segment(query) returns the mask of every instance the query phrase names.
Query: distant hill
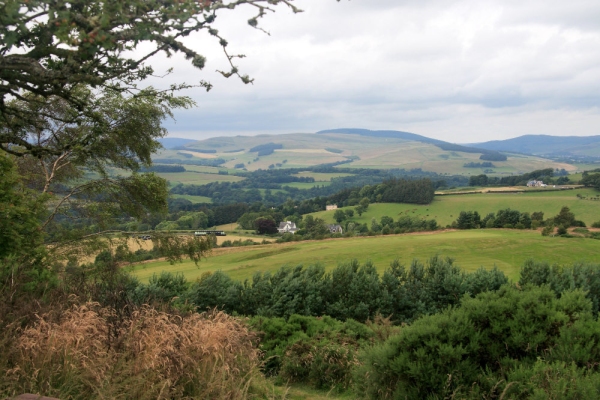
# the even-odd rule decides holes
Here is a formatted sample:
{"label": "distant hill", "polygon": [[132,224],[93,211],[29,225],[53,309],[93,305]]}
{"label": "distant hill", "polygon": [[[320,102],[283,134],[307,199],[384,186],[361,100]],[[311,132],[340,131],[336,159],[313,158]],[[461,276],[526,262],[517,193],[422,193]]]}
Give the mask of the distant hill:
{"label": "distant hill", "polygon": [[[447,174],[475,175],[484,173],[497,176],[519,174],[545,168],[556,168],[574,172],[577,168],[568,164],[544,159],[538,157],[510,154],[506,155],[492,150],[480,149],[445,142],[412,133],[396,131],[376,131],[352,129],[339,129],[314,133],[296,133],[273,135],[239,136],[216,137],[189,143],[183,149],[179,146],[162,151],[154,157],[155,163],[172,165],[213,166],[233,171],[287,168],[301,168],[318,166],[337,166],[344,169],[350,168],[365,169],[392,169],[419,170]],[[486,165],[480,160],[487,154],[509,157],[503,160],[490,160],[493,166]],[[481,165],[474,169],[473,165]]]}
{"label": "distant hill", "polygon": [[372,137],[385,138],[391,138],[432,144],[443,150],[450,151],[456,151],[468,153],[474,153],[491,156],[490,160],[506,160],[506,157],[502,156],[498,151],[491,149],[477,148],[477,146],[471,147],[455,144],[435,139],[412,133],[392,130],[374,130],[351,128],[342,128],[338,129],[325,130],[317,132],[317,134],[349,134]]}
{"label": "distant hill", "polygon": [[500,140],[471,144],[471,146],[497,151],[515,152],[520,153],[536,155],[555,156],[579,156],[600,157],[600,136],[590,136],[586,137],[574,136],[527,135],[505,140]]}
{"label": "distant hill", "polygon": [[162,145],[165,149],[173,149],[179,147],[185,146],[187,144],[192,143],[198,141],[196,140],[180,138],[163,138],[158,140]]}

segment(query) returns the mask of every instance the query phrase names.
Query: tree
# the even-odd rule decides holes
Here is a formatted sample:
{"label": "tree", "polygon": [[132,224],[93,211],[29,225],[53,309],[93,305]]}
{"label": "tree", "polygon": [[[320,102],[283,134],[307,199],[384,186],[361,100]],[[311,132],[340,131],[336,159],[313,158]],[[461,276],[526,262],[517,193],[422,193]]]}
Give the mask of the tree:
{"label": "tree", "polygon": [[278,232],[276,223],[275,222],[272,217],[262,217],[257,219],[255,224],[257,228],[257,233],[260,234],[274,234]]}
{"label": "tree", "polygon": [[586,186],[587,187],[593,187],[598,190],[600,190],[600,173],[589,173],[593,171],[585,171],[582,176],[580,183]]}
{"label": "tree", "polygon": [[346,219],[347,217],[346,213],[343,211],[345,210],[337,209],[334,214],[334,220],[339,223],[340,223]]}
{"label": "tree", "polygon": [[573,226],[575,219],[574,213],[572,213],[568,207],[564,206],[560,210],[559,214],[554,217],[554,223],[559,226],[563,226],[568,227]]}
{"label": "tree", "polygon": [[304,218],[303,225],[304,223],[304,229],[309,236],[315,237],[324,235],[329,233],[329,230],[323,219],[319,218],[315,218],[311,215],[309,215]]}
{"label": "tree", "polygon": [[476,211],[461,211],[457,219],[456,224],[458,229],[478,229],[481,225],[481,219],[479,213]]}
{"label": "tree", "polygon": [[479,174],[481,175],[471,176],[469,179],[469,186],[487,186],[488,184],[488,176],[484,174]]}
{"label": "tree", "polygon": [[[216,40],[223,49],[230,66],[229,71],[219,71],[225,77],[237,76],[245,83],[252,83],[252,78],[241,74],[233,62],[244,55],[229,54],[227,41],[213,26],[219,12],[247,5],[256,9],[258,13],[247,22],[251,27],[258,28],[258,20],[281,3],[296,12],[301,11],[292,4],[293,0],[233,0],[229,1],[195,0],[164,1],[160,0],[67,0],[9,0],[0,3],[0,24],[4,28],[0,38],[0,121],[11,128],[0,133],[0,148],[13,153],[11,145],[22,146],[16,153],[38,155],[48,151],[44,144],[30,144],[19,135],[19,121],[37,117],[34,111],[17,107],[7,100],[12,98],[23,99],[25,94],[30,93],[44,99],[61,98],[79,112],[93,118],[87,99],[78,96],[75,89],[79,87],[107,88],[137,93],[137,83],[154,74],[153,68],[146,62],[154,55],[162,53],[168,56],[181,52],[197,69],[204,69],[207,60],[199,52],[184,45],[181,39],[195,32],[205,32]],[[175,90],[191,86],[185,83],[169,88]],[[211,89],[211,83],[201,81],[198,85]],[[157,92],[154,96],[169,94]],[[139,46],[146,43],[152,46]]]}
{"label": "tree", "polygon": [[369,203],[369,198],[367,197],[363,197],[360,201],[358,206],[355,207],[355,210],[358,214],[360,216],[368,209]]}

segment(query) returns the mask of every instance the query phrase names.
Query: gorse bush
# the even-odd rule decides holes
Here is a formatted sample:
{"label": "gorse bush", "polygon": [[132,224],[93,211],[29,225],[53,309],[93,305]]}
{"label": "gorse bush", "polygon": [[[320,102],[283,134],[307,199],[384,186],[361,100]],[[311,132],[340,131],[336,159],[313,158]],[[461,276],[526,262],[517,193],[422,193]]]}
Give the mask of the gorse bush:
{"label": "gorse bush", "polygon": [[391,335],[398,332],[400,328],[391,326],[390,320],[379,317],[365,325],[350,319],[344,322],[339,321],[327,316],[315,317],[292,315],[289,319],[277,318],[254,317],[250,321],[250,326],[258,331],[261,339],[260,346],[265,358],[264,371],[269,375],[277,375],[279,382],[300,382],[316,388],[345,390],[351,387],[353,370],[358,364],[358,350],[384,340]]}
{"label": "gorse bush", "polygon": [[446,310],[438,314],[421,318],[382,344],[366,349],[361,358],[363,365],[355,371],[359,396],[367,398],[459,398],[485,394],[489,397],[504,395],[525,398],[519,390],[535,389],[535,385],[525,380],[535,376],[538,381],[546,380],[560,387],[558,380],[544,377],[540,369],[525,373],[541,358],[550,362],[560,362],[577,367],[595,366],[599,356],[600,323],[592,317],[591,304],[582,291],[564,292],[559,300],[548,287],[530,287],[523,290],[504,285],[499,291],[482,293],[475,298],[464,297],[459,308]]}
{"label": "gorse bush", "polygon": [[107,321],[114,315],[114,310],[100,307],[96,302],[70,308],[60,316],[45,315],[34,325],[23,330],[17,338],[9,355],[10,368],[4,371],[0,393],[10,396],[24,392],[39,393],[64,399],[118,398],[131,399],[212,398],[246,399],[256,390],[260,391],[260,354],[255,346],[256,336],[239,320],[220,312],[182,316],[164,313],[147,307],[136,309],[130,318],[121,325],[117,339],[109,334]]}

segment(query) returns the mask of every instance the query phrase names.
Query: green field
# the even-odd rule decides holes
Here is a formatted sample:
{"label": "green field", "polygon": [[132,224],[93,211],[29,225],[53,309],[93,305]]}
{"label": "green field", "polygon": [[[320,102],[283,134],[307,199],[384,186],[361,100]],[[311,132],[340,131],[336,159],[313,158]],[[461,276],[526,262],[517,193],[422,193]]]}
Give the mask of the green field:
{"label": "green field", "polygon": [[245,178],[229,175],[223,175],[211,173],[206,173],[187,171],[186,172],[172,173],[157,173],[157,175],[169,181],[173,185],[180,183],[185,184],[191,184],[202,185],[214,182],[237,182],[242,180]]}
{"label": "green field", "polygon": [[[431,204],[427,205],[400,204],[394,203],[371,204],[366,212],[360,217],[355,213],[353,220],[362,223],[370,223],[372,218],[380,219],[384,214],[395,219],[402,215],[416,216],[428,219],[436,219],[440,225],[445,226],[451,224],[458,216],[461,211],[478,211],[482,218],[489,213],[508,208],[524,212],[543,211],[545,219],[557,215],[563,206],[569,207],[577,219],[584,221],[588,226],[594,222],[600,220],[600,202],[587,199],[580,199],[575,195],[579,194],[585,197],[593,197],[600,193],[592,189],[575,189],[577,190],[519,193],[486,193],[463,195],[436,196]],[[334,211],[321,211],[311,215],[322,218],[329,223],[333,223]]]}
{"label": "green field", "polygon": [[436,254],[454,258],[459,266],[470,272],[482,266],[490,268],[495,265],[502,269],[511,279],[517,279],[520,268],[527,259],[543,260],[553,263],[569,264],[576,261],[587,261],[600,262],[600,241],[592,239],[551,237],[545,237],[536,231],[524,231],[487,229],[480,230],[445,232],[429,234],[398,235],[336,239],[317,241],[312,241],[239,248],[231,250],[224,248],[224,254],[210,256],[200,262],[198,266],[188,261],[178,264],[171,265],[167,262],[155,262],[137,266],[134,272],[142,281],[147,281],[153,274],[168,271],[175,273],[183,273],[190,280],[195,280],[205,272],[220,270],[226,272],[233,278],[242,280],[248,278],[258,271],[273,271],[284,265],[307,265],[320,262],[329,270],[343,262],[356,258],[361,262],[371,260],[380,272],[384,271],[392,260],[398,258],[406,265],[416,258],[425,260]]}
{"label": "green field", "polygon": [[281,186],[287,186],[303,190],[306,189],[310,189],[314,187],[328,186],[332,183],[329,181],[324,181],[320,182],[296,182],[286,183]]}
{"label": "green field", "polygon": [[328,173],[308,172],[302,172],[295,175],[302,177],[310,177],[314,178],[315,182],[330,182],[332,178],[344,177],[353,176],[353,174],[345,173]]}
{"label": "green field", "polygon": [[186,171],[197,172],[212,174],[218,174],[219,170],[221,170],[220,168],[216,167],[203,166],[197,165],[193,165],[183,164],[183,165],[186,170]]}
{"label": "green field", "polygon": [[212,202],[211,198],[204,196],[185,195],[175,194],[170,194],[170,197],[175,198],[185,199],[190,201],[193,203],[212,203]]}

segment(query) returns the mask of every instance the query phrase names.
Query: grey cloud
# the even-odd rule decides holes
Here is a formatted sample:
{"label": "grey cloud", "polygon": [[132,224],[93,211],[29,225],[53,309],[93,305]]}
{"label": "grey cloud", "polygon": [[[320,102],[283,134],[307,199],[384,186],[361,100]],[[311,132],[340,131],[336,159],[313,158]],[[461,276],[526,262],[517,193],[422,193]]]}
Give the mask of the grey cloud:
{"label": "grey cloud", "polygon": [[183,93],[197,100],[198,109],[176,113],[178,122],[167,126],[174,137],[180,132],[240,133],[312,131],[341,126],[409,130],[448,140],[472,135],[477,140],[516,136],[531,133],[558,133],[567,125],[571,134],[598,134],[595,127],[600,117],[600,3],[581,0],[571,1],[456,0],[426,1],[357,0],[337,2],[333,0],[304,0],[297,3],[307,12],[294,16],[283,8],[260,23],[273,34],[268,36],[247,26],[248,11],[222,14],[218,27],[229,40],[231,50],[245,53],[249,57],[236,62],[243,71],[256,79],[254,85],[245,86],[234,79],[224,80],[214,70],[227,68],[221,49],[207,37],[190,37],[188,45],[202,50],[209,60],[205,71],[199,73],[177,57],[168,60],[157,58],[152,61],[158,71],[175,65],[175,74],[165,79],[148,81],[162,87],[177,81],[195,82],[205,78],[216,84],[212,92],[193,90]]}

